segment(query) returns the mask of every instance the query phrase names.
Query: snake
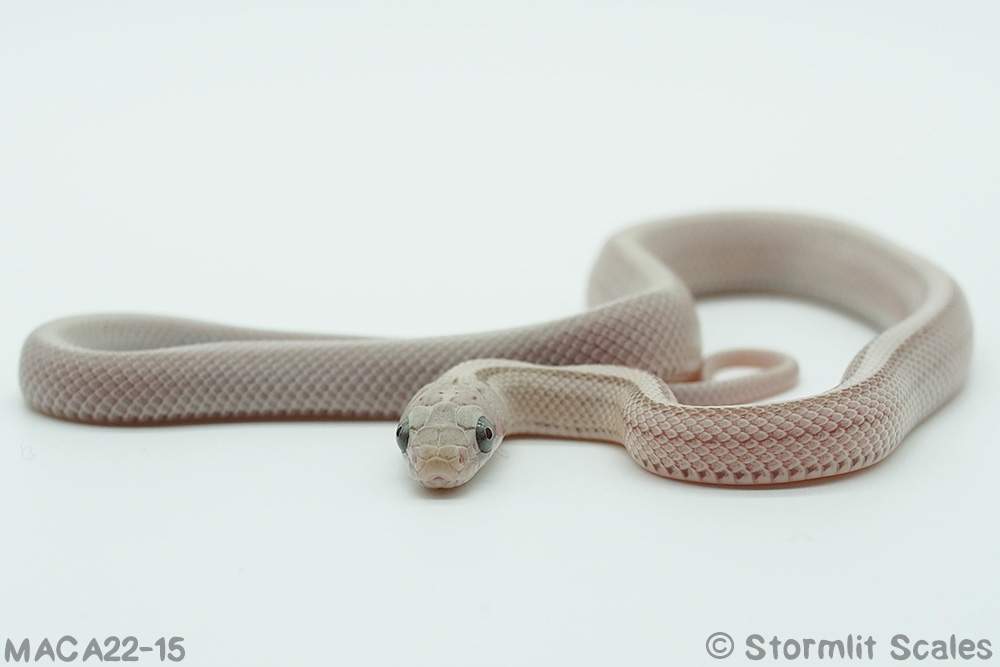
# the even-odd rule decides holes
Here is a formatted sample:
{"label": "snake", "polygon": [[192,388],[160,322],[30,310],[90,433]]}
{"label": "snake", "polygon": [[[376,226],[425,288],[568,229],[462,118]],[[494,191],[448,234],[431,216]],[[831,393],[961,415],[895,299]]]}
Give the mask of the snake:
{"label": "snake", "polygon": [[[27,404],[42,414],[74,422],[126,426],[265,420],[389,420],[396,423],[395,440],[412,477],[427,488],[450,488],[465,484],[495,455],[504,439],[516,435],[616,442],[645,470],[665,478],[727,486],[779,485],[837,476],[869,467],[890,455],[911,430],[958,393],[969,371],[973,337],[970,309],[957,282],[935,264],[862,228],[824,217],[779,211],[726,211],[685,215],[633,225],[611,236],[599,252],[587,286],[587,309],[562,319],[490,332],[420,338],[377,338],[263,330],[146,314],[94,314],[65,317],[41,325],[26,338],[20,358],[20,385]],[[710,296],[749,293],[778,295],[820,303],[870,325],[876,334],[852,359],[836,386],[815,395],[783,400],[777,396],[795,384],[799,367],[786,353],[743,348],[703,356],[696,301]],[[775,327],[796,327],[795,321],[780,321]],[[748,369],[741,374],[719,372],[737,367]],[[477,303],[454,304],[474,312]]]}

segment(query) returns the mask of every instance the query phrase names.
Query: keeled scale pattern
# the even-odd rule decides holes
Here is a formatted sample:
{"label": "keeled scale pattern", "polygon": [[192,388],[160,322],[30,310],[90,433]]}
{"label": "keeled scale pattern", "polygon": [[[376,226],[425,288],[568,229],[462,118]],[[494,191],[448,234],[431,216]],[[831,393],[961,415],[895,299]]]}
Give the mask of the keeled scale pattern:
{"label": "keeled scale pattern", "polygon": [[623,365],[668,375],[691,372],[700,361],[694,313],[682,314],[675,305],[676,295],[660,290],[601,307],[571,318],[532,327],[474,335],[415,340],[317,338],[299,334],[247,330],[190,321],[130,315],[96,315],[54,321],[34,331],[23,346],[20,370],[22,391],[30,405],[41,412],[64,419],[101,424],[162,424],[203,421],[274,419],[396,418],[413,393],[461,361],[477,358],[503,358],[558,365],[596,363]]}
{"label": "keeled scale pattern", "polygon": [[958,299],[926,328],[901,347],[881,370],[855,384],[851,373],[838,388],[816,397],[770,405],[694,407],[653,404],[646,396],[634,391],[625,407],[625,446],[634,460],[648,470],[662,476],[716,484],[776,484],[836,475],[867,467],[890,455],[909,431],[958,390],[968,368],[971,332],[964,300]]}

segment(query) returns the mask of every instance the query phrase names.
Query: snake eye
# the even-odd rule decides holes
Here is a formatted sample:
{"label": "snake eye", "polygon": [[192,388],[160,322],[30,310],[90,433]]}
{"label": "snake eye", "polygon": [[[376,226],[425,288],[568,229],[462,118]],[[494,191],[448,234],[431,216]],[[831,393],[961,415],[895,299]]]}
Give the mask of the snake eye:
{"label": "snake eye", "polygon": [[410,431],[408,419],[404,419],[398,424],[395,435],[397,443],[401,451],[405,454],[407,450]]}
{"label": "snake eye", "polygon": [[485,417],[480,417],[477,422],[476,427],[476,439],[479,450],[484,453],[490,452],[494,446],[495,428],[491,422]]}

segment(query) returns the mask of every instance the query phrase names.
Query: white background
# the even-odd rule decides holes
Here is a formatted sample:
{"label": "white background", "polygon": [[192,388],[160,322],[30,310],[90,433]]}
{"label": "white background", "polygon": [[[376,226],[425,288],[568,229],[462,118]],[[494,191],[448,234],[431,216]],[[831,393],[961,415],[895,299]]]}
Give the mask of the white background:
{"label": "white background", "polygon": [[[654,665],[711,663],[703,644],[708,633],[835,637],[874,633],[884,657],[890,635],[989,638],[1000,653],[998,501],[996,231],[1000,207],[1000,51],[993,3],[773,3],[450,5],[273,9],[204,2],[140,9],[129,3],[4,3],[0,34],[0,494],[0,643],[7,637],[184,635],[190,665]],[[587,271],[603,239],[624,224],[675,213],[747,206],[811,211],[856,221],[938,261],[966,287],[978,329],[972,376],[963,394],[920,428],[884,464],[837,481],[777,490],[719,489],[669,481],[644,472],[617,446],[525,438],[508,442],[483,473],[458,493],[430,495],[408,480],[387,423],[308,423],[109,429],[58,422],[32,413],[21,402],[16,377],[19,345],[34,325],[69,313],[111,310],[175,314],[255,326],[392,335],[456,333],[528,323],[578,311]],[[702,305],[706,352],[743,344],[789,350],[802,364],[801,396],[831,387],[872,332],[835,313],[806,305],[754,297]]]}

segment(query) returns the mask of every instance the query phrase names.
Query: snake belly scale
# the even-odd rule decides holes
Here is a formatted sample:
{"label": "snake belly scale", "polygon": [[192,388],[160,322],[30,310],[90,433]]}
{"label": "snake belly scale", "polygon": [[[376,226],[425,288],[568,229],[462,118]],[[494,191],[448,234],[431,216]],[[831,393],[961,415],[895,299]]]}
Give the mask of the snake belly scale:
{"label": "snake belly scale", "polygon": [[[955,394],[967,376],[972,346],[972,320],[961,289],[943,270],[893,244],[852,226],[804,215],[759,212],[691,215],[627,228],[607,241],[591,274],[587,311],[565,319],[502,331],[421,339],[376,339],[255,330],[181,319],[138,315],[84,315],[51,321],[32,332],[22,350],[20,377],[23,394],[34,410],[62,419],[106,425],[147,425],[259,419],[397,419],[396,440],[414,478],[429,488],[463,485],[491,458],[506,436],[524,434],[605,440],[621,444],[640,466],[660,476],[705,483],[735,485],[780,484],[837,475],[870,466],[891,454],[908,432]],[[878,333],[854,358],[835,387],[811,397],[752,405],[793,385],[798,369],[786,355],[758,350],[737,350],[703,358],[695,298],[728,293],[772,293],[817,301],[873,324]],[[758,367],[758,372],[726,380],[713,380],[714,371],[733,365]]]}

